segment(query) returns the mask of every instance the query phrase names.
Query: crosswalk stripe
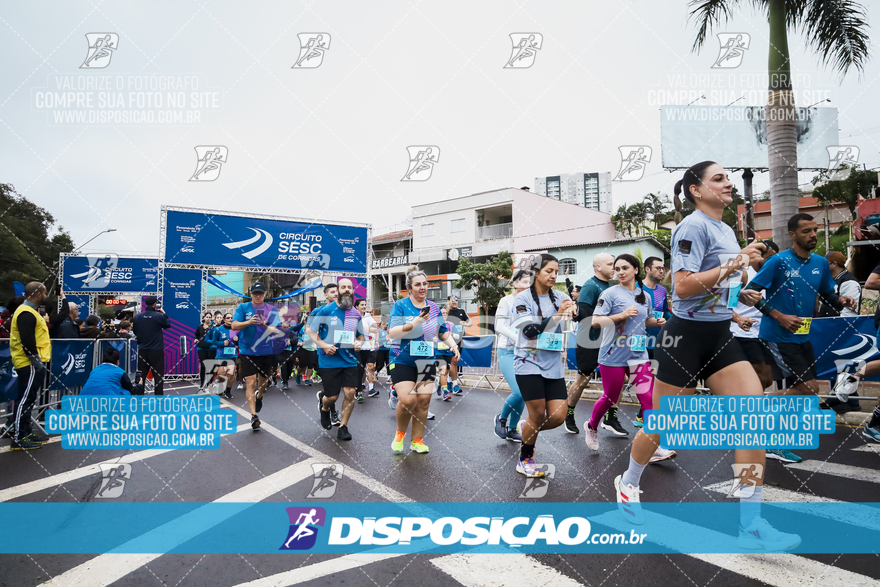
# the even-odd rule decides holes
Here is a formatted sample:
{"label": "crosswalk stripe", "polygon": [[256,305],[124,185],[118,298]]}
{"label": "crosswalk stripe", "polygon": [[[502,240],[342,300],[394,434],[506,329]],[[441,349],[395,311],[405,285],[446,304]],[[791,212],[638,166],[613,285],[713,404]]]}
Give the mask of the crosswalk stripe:
{"label": "crosswalk stripe", "polygon": [[[713,554],[681,553],[688,556],[775,587],[790,587],[806,578],[810,578],[811,584],[826,587],[850,587],[854,585],[880,587],[880,581],[830,565],[799,556],[785,553],[727,554]],[[674,546],[667,536],[698,536],[707,543],[719,544],[728,541],[735,546],[736,537],[648,511],[645,512],[646,524],[642,526],[633,526],[621,517],[616,510],[590,520],[592,522],[614,528],[618,531],[628,532],[635,527],[638,532],[647,533],[647,540],[670,548]],[[659,531],[651,531],[652,527]]]}
{"label": "crosswalk stripe", "polygon": [[822,461],[812,460],[808,460],[798,463],[787,464],[786,468],[791,469],[795,469],[836,476],[850,479],[875,483],[880,483],[880,471],[871,469]]}
{"label": "crosswalk stripe", "polygon": [[[101,464],[114,464],[133,463],[164,454],[177,449],[148,449],[132,453],[118,458],[112,459],[43,478],[6,489],[0,491],[0,502],[5,502],[94,474],[101,474]],[[243,424],[237,427],[238,432],[251,428],[250,424]]]}
{"label": "crosswalk stripe", "polygon": [[865,444],[860,446],[853,449],[851,449],[855,451],[880,453],[880,444],[874,443],[870,444]]}
{"label": "crosswalk stripe", "polygon": [[[880,520],[876,519],[877,509],[856,504],[848,504],[845,510],[837,509],[825,512],[821,509],[811,508],[805,504],[818,503],[847,503],[841,501],[805,493],[801,493],[765,485],[762,491],[763,502],[773,503],[779,507],[790,510],[826,518],[860,527],[880,531]],[[725,494],[729,492],[731,482],[721,482],[704,487],[705,490]]]}
{"label": "crosswalk stripe", "polygon": [[432,559],[431,563],[465,587],[490,587],[522,584],[525,578],[530,585],[552,585],[556,587],[579,587],[581,583],[540,562],[533,558],[523,554],[454,554]]}
{"label": "crosswalk stripe", "polygon": [[336,558],[264,577],[248,582],[239,584],[233,587],[287,587],[378,562],[404,556],[402,553],[372,554],[366,553],[361,553],[341,556]]}
{"label": "crosswalk stripe", "polygon": [[[134,554],[111,553],[97,556],[43,583],[40,587],[106,587],[161,556],[164,553]],[[203,513],[200,508],[167,523],[119,547],[121,551],[142,549],[138,543],[148,543],[157,536],[164,537],[170,549],[184,543],[246,509],[248,505],[243,505],[240,511],[226,510],[221,513],[214,513],[210,518]],[[246,504],[257,503],[313,475],[312,465],[314,459],[306,459],[218,498],[214,503],[239,503]]]}

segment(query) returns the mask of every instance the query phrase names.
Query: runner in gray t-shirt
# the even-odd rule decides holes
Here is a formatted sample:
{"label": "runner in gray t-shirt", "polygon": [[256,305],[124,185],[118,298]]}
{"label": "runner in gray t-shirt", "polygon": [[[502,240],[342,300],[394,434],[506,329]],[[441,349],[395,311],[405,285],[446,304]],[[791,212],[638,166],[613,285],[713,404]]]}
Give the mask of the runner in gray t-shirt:
{"label": "runner in gray t-shirt", "polygon": [[544,469],[536,465],[533,457],[538,431],[552,429],[562,424],[566,415],[567,391],[564,379],[564,360],[566,348],[562,322],[571,320],[578,308],[566,293],[553,289],[558,275],[558,260],[551,255],[544,254],[532,258],[533,279],[531,287],[516,296],[514,302],[512,327],[519,331],[514,354],[514,368],[517,382],[528,409],[528,418],[523,421],[521,454],[516,470],[528,477],[544,477]]}

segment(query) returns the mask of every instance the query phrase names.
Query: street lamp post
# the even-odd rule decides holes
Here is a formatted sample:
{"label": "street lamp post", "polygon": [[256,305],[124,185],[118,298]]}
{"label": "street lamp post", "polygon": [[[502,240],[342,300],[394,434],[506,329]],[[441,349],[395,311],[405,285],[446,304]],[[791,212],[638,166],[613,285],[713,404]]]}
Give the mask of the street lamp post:
{"label": "street lamp post", "polygon": [[94,240],[99,236],[105,233],[114,232],[118,229],[113,228],[109,228],[99,233],[78,247],[77,247],[71,252],[74,253],[78,250],[82,248],[87,244]]}

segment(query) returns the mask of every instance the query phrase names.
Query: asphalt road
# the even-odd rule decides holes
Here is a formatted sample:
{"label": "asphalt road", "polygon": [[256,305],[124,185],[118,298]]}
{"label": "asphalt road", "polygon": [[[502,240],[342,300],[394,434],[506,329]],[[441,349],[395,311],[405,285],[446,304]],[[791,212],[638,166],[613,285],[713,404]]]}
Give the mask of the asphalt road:
{"label": "asphalt road", "polygon": [[[265,429],[254,433],[248,427],[223,439],[220,450],[171,451],[142,458],[144,451],[108,450],[63,450],[57,441],[30,453],[4,451],[8,441],[0,441],[0,495],[5,502],[92,502],[101,484],[100,472],[83,473],[90,465],[122,457],[132,460],[132,476],[118,502],[207,502],[220,499],[319,454],[347,468],[330,502],[391,501],[409,499],[419,502],[519,502],[527,480],[515,472],[519,445],[495,438],[491,424],[507,393],[473,388],[445,403],[434,397],[431,408],[436,415],[425,437],[431,454],[392,453],[390,446],[395,430],[394,415],[388,406],[385,385],[381,395],[356,406],[349,427],[354,439],[343,443],[319,426],[314,387],[294,386],[288,391],[270,388],[261,413]],[[456,585],[576,585],[847,585],[880,583],[880,566],[875,555],[524,555],[397,555],[382,559],[359,556],[284,553],[278,554],[170,554],[135,562],[91,555],[0,555],[0,586],[28,587],[47,583],[60,586],[241,585],[417,585],[424,587]],[[796,494],[807,500],[874,501],[879,455],[854,428],[839,427],[834,436],[823,436],[819,450],[801,452],[804,461],[839,465],[833,474],[767,461],[767,486],[789,496]],[[561,428],[540,434],[536,460],[556,466],[542,502],[615,502],[611,481],[627,467],[630,441],[600,430],[600,453],[587,450],[583,434],[568,434]],[[680,451],[676,460],[650,466],[642,479],[643,501],[676,502],[725,501],[725,494],[705,488],[729,481],[732,456],[727,450]],[[262,502],[302,502],[312,487],[311,477],[268,489]],[[620,418],[631,431],[637,407],[623,404]],[[576,410],[581,428],[594,402],[583,399]],[[167,393],[195,393],[192,385],[175,383]],[[233,404],[247,411],[243,392],[237,392]],[[39,528],[6,528],[7,532],[39,532]],[[246,418],[239,414],[238,425],[248,425]],[[364,475],[357,483],[350,474]]]}

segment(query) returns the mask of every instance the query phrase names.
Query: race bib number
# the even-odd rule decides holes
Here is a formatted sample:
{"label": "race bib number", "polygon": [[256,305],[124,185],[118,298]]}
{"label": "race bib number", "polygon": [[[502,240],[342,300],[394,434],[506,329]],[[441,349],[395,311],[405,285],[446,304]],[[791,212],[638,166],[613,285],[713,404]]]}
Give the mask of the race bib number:
{"label": "race bib number", "polygon": [[631,350],[638,352],[642,352],[646,350],[646,335],[632,335],[630,338],[630,346]]}
{"label": "race bib number", "polygon": [[354,333],[350,331],[335,330],[334,335],[334,343],[339,344],[354,344]]}
{"label": "race bib number", "polygon": [[729,287],[729,296],[727,306],[729,308],[735,308],[738,304],[739,300],[739,296],[742,289],[742,283],[738,283]]}
{"label": "race bib number", "polygon": [[410,355],[415,356],[433,356],[433,343],[425,341],[411,341],[410,344]]}
{"label": "race bib number", "polygon": [[653,318],[656,320],[662,319],[663,317],[663,312],[661,311],[653,311]]}
{"label": "race bib number", "polygon": [[225,356],[234,356],[236,355],[236,351],[235,347],[224,347],[223,349],[223,353],[221,353]]}
{"label": "race bib number", "polygon": [[812,318],[803,318],[803,322],[801,326],[793,333],[795,334],[802,335],[809,334],[812,320]]}
{"label": "race bib number", "polygon": [[541,333],[538,337],[538,350],[557,351],[563,351],[563,335],[558,333]]}

